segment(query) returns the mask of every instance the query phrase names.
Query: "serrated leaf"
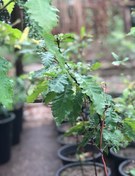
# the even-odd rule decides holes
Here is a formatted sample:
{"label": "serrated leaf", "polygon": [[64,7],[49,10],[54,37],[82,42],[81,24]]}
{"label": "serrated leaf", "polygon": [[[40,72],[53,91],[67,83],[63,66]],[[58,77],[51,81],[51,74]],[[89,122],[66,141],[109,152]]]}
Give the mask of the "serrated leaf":
{"label": "serrated leaf", "polygon": [[45,104],[51,103],[56,96],[56,93],[54,92],[51,92],[47,93],[44,97]]}
{"label": "serrated leaf", "polygon": [[[6,8],[9,14],[11,14],[15,5],[15,2],[11,2]],[[10,0],[3,0],[4,6],[10,2]]]}
{"label": "serrated leaf", "polygon": [[58,17],[57,15],[58,9],[55,8],[51,5],[50,0],[31,0],[27,1],[25,5],[28,9],[27,12],[28,12],[31,19],[38,23],[39,26],[42,27],[43,30],[48,33],[57,25],[58,21]]}
{"label": "serrated leaf", "polygon": [[112,145],[113,143],[113,147],[117,147],[121,145],[120,144],[124,142],[125,139],[123,134],[120,130],[116,129],[112,131],[110,130],[104,129],[103,134],[104,142],[105,140],[107,144],[108,143]]}
{"label": "serrated leaf", "polygon": [[76,77],[77,81],[82,89],[82,92],[86,94],[88,96],[89,96],[92,101],[96,111],[98,114],[102,115],[104,110],[105,104],[106,104],[105,101],[106,100],[104,96],[102,88],[98,85],[94,79],[90,77],[83,77],[79,75],[76,74]]}
{"label": "serrated leaf", "polygon": [[63,56],[62,53],[59,52],[59,49],[56,43],[55,38],[52,34],[48,33],[44,33],[43,36],[45,40],[45,44],[47,49],[48,49],[49,52],[51,52],[59,63],[59,64],[63,71],[64,69],[65,71],[65,61]]}
{"label": "serrated leaf", "polygon": [[131,127],[134,132],[135,132],[135,119],[129,118],[125,118],[124,121],[127,125]]}
{"label": "serrated leaf", "polygon": [[13,99],[13,80],[7,76],[7,74],[9,67],[9,62],[5,60],[6,59],[0,57],[0,103],[4,105],[5,107],[10,108],[12,107]]}
{"label": "serrated leaf", "polygon": [[82,92],[76,92],[78,93],[74,96],[73,103],[73,109],[71,113],[69,114],[68,118],[70,121],[75,122],[78,116],[80,116],[82,110],[83,96]]}
{"label": "serrated leaf", "polygon": [[54,79],[50,81],[49,86],[51,92],[53,92],[60,93],[64,91],[65,85],[67,85],[68,84],[67,77],[66,75],[60,75],[58,76]]}
{"label": "serrated leaf", "polygon": [[52,112],[55,119],[58,124],[59,124],[63,121],[64,121],[67,116],[69,115],[72,110],[73,106],[72,107],[73,101],[73,92],[71,86],[67,85],[69,86],[66,86],[65,91],[60,94],[56,97],[52,103]]}
{"label": "serrated leaf", "polygon": [[54,61],[54,57],[52,53],[48,52],[43,53],[39,54],[41,55],[42,63],[45,67],[49,67]]}
{"label": "serrated leaf", "polygon": [[36,85],[35,86],[33,90],[27,97],[27,102],[30,103],[34,102],[38,97],[40,94],[41,93],[44,91],[47,91],[48,87],[48,82],[42,81],[44,82],[40,82]]}

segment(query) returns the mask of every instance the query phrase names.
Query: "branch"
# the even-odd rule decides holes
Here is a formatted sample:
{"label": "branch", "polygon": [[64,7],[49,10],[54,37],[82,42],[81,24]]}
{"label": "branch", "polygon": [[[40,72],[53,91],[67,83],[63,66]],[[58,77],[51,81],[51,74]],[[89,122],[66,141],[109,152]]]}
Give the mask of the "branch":
{"label": "branch", "polygon": [[15,0],[11,0],[0,9],[0,13],[9,5],[13,2],[17,1]]}

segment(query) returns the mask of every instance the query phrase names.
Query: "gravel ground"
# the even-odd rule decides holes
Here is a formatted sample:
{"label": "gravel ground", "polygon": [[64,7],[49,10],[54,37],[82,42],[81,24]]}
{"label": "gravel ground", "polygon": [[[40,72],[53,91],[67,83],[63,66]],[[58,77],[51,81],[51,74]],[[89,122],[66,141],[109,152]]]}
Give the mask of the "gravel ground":
{"label": "gravel ground", "polygon": [[55,130],[55,126],[51,116],[50,108],[44,107],[41,105],[37,104],[35,105],[30,105],[25,107],[25,114],[24,112],[25,118],[24,127],[22,135],[21,142],[19,145],[13,146],[12,151],[12,155],[11,159],[8,163],[1,166],[0,167],[0,176],[54,176],[56,172],[56,171],[61,165],[61,163],[57,156],[57,150],[59,147],[56,141],[57,134]]}

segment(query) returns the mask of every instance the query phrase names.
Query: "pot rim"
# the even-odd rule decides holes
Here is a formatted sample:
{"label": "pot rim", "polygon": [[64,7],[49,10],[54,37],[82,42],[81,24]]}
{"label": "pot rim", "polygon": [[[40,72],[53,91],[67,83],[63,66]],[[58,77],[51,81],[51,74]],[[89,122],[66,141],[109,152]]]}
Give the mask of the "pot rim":
{"label": "pot rim", "polygon": [[1,119],[0,121],[0,125],[3,124],[9,123],[10,122],[14,120],[15,119],[15,115],[12,113],[10,113],[8,117],[5,117],[5,119]]}
{"label": "pot rim", "polygon": [[[60,175],[62,172],[63,171],[70,167],[75,167],[80,165],[80,163],[78,162],[74,163],[71,163],[63,166],[59,169],[57,171],[55,176],[60,176]],[[90,165],[90,166],[95,164],[96,166],[101,167],[103,168],[103,164],[97,162],[93,163],[95,162],[84,162],[81,164],[86,165]],[[112,175],[111,174],[111,170],[108,166],[107,168],[108,172],[108,176]]]}
{"label": "pot rim", "polygon": [[[111,155],[112,155],[123,160],[133,160],[134,158],[127,157],[121,156],[120,157],[119,153],[114,152],[112,147],[110,150]],[[129,146],[131,145],[127,146],[127,147],[123,149],[130,148],[135,148],[131,146],[133,145]]]}
{"label": "pot rim", "polygon": [[58,133],[62,134],[66,133],[65,132],[61,127],[67,124],[67,125],[71,123],[68,122],[67,121],[63,122],[62,124],[59,124],[61,125],[57,127],[57,129]]}
{"label": "pot rim", "polygon": [[[64,143],[62,139],[64,139],[62,138],[67,136],[64,136],[64,134],[60,134],[57,138],[57,142],[61,145],[70,145],[74,144],[72,145],[76,144],[76,143],[68,144]],[[70,136],[69,136],[66,137],[70,137]],[[72,136],[74,135],[70,135]]]}
{"label": "pot rim", "polygon": [[124,167],[128,164],[134,161],[135,163],[135,160],[134,159],[130,159],[130,160],[123,161],[119,166],[118,169],[120,174],[124,175],[122,176],[127,176],[127,175],[123,170]]}
{"label": "pot rim", "polygon": [[[72,159],[62,155],[61,152],[66,149],[72,147],[70,148],[75,147],[77,147],[77,144],[69,144],[65,145],[61,147],[60,148],[57,152],[58,157],[62,160],[69,162],[78,162],[78,160],[76,159]],[[91,160],[96,159],[102,156],[102,153],[98,152],[93,159],[93,157],[90,157],[85,160],[87,162]],[[96,146],[92,145],[88,145],[91,146],[92,146],[96,148]]]}

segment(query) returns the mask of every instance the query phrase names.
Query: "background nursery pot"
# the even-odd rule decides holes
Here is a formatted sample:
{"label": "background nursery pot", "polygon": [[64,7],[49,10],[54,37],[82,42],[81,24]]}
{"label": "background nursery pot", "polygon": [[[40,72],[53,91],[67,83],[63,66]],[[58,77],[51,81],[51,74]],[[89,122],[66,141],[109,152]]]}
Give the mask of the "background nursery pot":
{"label": "background nursery pot", "polygon": [[16,118],[15,119],[13,122],[13,136],[12,141],[13,145],[15,145],[19,143],[20,141],[20,137],[22,129],[23,117],[23,106],[21,106],[17,108],[12,111],[15,115]]}
{"label": "background nursery pot", "polygon": [[0,164],[3,164],[9,161],[11,156],[11,152],[12,138],[12,127],[13,121],[15,117],[13,114],[9,114],[11,115],[8,115],[8,117],[4,115],[0,115]]}
{"label": "background nursery pot", "polygon": [[110,153],[111,157],[114,162],[113,162],[114,164],[113,169],[114,167],[114,171],[118,174],[119,174],[118,170],[118,166],[124,161],[126,160],[135,159],[135,144],[133,143],[131,144],[125,148],[119,150],[118,153],[114,152],[113,149],[110,149]]}
{"label": "background nursery pot", "polygon": [[[66,145],[62,147],[58,150],[58,156],[62,161],[64,165],[66,164],[78,162],[81,159],[83,161],[95,161],[97,162],[101,160],[101,154],[97,148],[95,146],[91,145],[86,145],[83,149],[83,150],[82,154],[78,155],[77,152],[78,145],[76,144],[72,145]],[[93,155],[95,153],[94,157],[93,159]],[[84,156],[83,154],[84,152]],[[79,158],[80,155],[80,159]]]}
{"label": "background nursery pot", "polygon": [[71,124],[68,122],[64,122],[59,126],[58,125],[57,129],[58,134],[63,134],[68,131],[71,127]]}
{"label": "background nursery pot", "polygon": [[134,176],[135,174],[135,160],[129,160],[122,162],[119,167],[119,170],[120,176]]}
{"label": "background nursery pot", "polygon": [[[74,135],[69,136],[59,135],[57,139],[57,141],[61,146],[66,145],[73,144],[77,144],[78,139],[76,139],[78,138]],[[82,137],[81,136],[77,136],[79,137],[79,140],[80,142]]]}
{"label": "background nursery pot", "polygon": [[[95,174],[94,168],[96,165],[97,172],[97,176],[105,176],[103,166],[102,164],[90,162],[86,162],[88,163],[82,163],[82,165],[79,164],[81,163],[71,163],[64,166],[58,170],[55,176],[83,176],[82,172],[81,171],[81,167],[83,167],[84,169],[84,167],[88,168],[88,171],[83,171],[88,173],[84,175],[87,176],[94,176]],[[111,176],[111,170],[108,168],[107,167],[108,172],[108,176]],[[63,172],[67,172],[67,174],[65,173]],[[75,170],[76,167],[76,172]]]}

